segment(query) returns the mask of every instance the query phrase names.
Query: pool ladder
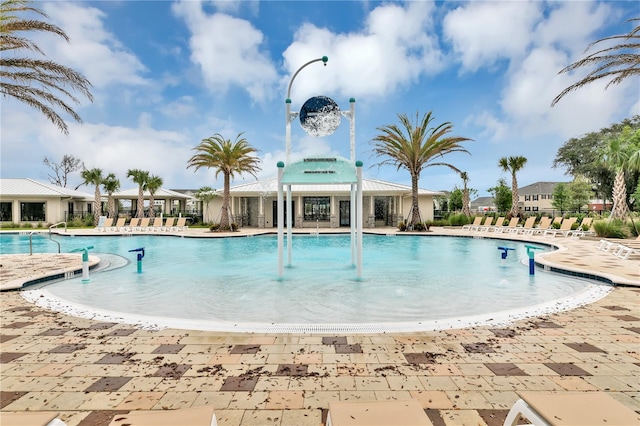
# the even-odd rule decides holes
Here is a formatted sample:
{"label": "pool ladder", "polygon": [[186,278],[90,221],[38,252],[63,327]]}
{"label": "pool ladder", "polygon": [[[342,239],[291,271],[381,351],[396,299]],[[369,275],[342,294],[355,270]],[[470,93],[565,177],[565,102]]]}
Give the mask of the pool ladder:
{"label": "pool ladder", "polygon": [[62,253],[61,252],[61,247],[59,242],[53,239],[50,234],[48,237],[42,235],[40,232],[33,231],[29,233],[30,255],[34,254],[33,253],[32,244],[32,236],[36,233],[44,238],[47,238],[54,242],[58,245],[58,254]]}

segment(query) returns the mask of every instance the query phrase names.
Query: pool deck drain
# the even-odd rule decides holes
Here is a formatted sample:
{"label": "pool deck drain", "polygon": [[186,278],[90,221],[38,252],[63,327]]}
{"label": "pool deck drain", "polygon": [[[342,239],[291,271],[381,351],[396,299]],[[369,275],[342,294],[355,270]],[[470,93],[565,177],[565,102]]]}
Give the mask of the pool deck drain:
{"label": "pool deck drain", "polygon": [[[519,390],[605,392],[639,413],[640,409],[640,263],[594,250],[597,242],[559,238],[534,240],[562,245],[564,250],[548,255],[547,263],[573,268],[572,257],[584,273],[599,273],[636,287],[615,287],[606,297],[576,309],[518,321],[502,327],[484,326],[423,332],[358,334],[310,334],[227,333],[169,328],[156,330],[139,329],[130,325],[79,318],[41,308],[27,301],[16,291],[0,293],[0,412],[57,411],[68,425],[106,425],[117,414],[134,410],[160,410],[213,404],[220,425],[323,425],[329,400],[359,400],[418,399],[435,425],[501,425]],[[469,233],[444,230],[449,235],[464,235]]]}

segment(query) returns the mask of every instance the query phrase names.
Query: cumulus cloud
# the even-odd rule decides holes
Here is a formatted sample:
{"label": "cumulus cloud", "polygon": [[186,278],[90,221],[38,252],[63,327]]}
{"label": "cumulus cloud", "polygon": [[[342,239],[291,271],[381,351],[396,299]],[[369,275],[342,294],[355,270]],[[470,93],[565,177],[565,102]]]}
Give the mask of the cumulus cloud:
{"label": "cumulus cloud", "polygon": [[443,31],[445,39],[452,44],[454,53],[459,59],[462,65],[462,71],[474,72],[483,67],[492,67],[496,61],[503,59],[510,60],[524,55],[531,42],[531,35],[535,24],[540,19],[544,5],[540,2],[497,2],[489,1],[487,2],[473,2],[465,3],[447,14],[443,21]]}
{"label": "cumulus cloud", "polygon": [[62,28],[70,39],[69,43],[58,37],[45,36],[37,34],[34,38],[45,52],[56,61],[76,70],[85,75],[95,88],[101,89],[111,84],[130,85],[150,85],[149,81],[142,76],[146,69],[136,56],[130,52],[120,43],[116,37],[104,28],[103,20],[105,16],[103,12],[95,8],[82,6],[78,3],[66,2],[54,2],[44,4],[44,11],[48,14],[52,21]]}
{"label": "cumulus cloud", "polygon": [[328,67],[311,66],[296,78],[292,91],[292,98],[301,99],[317,94],[318,86],[326,93],[336,93],[347,98],[363,96],[377,97],[387,95],[402,86],[408,86],[422,75],[435,73],[443,69],[443,61],[433,29],[431,18],[435,5],[427,2],[410,2],[406,5],[388,4],[377,7],[371,11],[361,31],[344,34],[338,34],[310,23],[305,23],[296,31],[293,43],[284,51],[285,67],[290,73],[283,80],[283,84],[288,84],[293,73],[306,62],[324,55],[329,55]]}
{"label": "cumulus cloud", "polygon": [[208,14],[203,10],[201,2],[181,1],[173,4],[174,13],[185,20],[191,34],[189,42],[191,50],[191,61],[199,66],[205,82],[212,91],[225,91],[231,86],[237,86],[245,89],[254,101],[260,102],[270,98],[270,88],[277,79],[277,72],[268,55],[263,49],[264,35],[247,20],[237,18],[221,13]]}

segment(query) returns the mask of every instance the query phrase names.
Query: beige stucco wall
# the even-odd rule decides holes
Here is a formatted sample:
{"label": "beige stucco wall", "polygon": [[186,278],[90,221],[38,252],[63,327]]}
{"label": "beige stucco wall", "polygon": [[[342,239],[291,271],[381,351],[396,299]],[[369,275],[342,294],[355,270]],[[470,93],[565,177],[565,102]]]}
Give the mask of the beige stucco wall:
{"label": "beige stucco wall", "polygon": [[[15,223],[27,222],[21,220],[21,210],[20,206],[22,202],[33,203],[45,203],[45,220],[41,223],[51,225],[65,220],[65,213],[68,208],[69,199],[33,197],[25,196],[11,198],[3,196],[0,200],[1,202],[12,202],[12,222]],[[74,204],[76,211],[86,210],[86,206],[87,202],[78,201],[74,201]],[[34,221],[31,223],[37,223],[41,221]]]}

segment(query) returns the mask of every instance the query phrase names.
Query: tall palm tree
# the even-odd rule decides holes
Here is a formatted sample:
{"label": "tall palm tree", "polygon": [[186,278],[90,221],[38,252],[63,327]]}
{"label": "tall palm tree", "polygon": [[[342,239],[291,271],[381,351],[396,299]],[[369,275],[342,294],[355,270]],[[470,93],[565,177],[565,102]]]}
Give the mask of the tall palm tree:
{"label": "tall palm tree", "polygon": [[197,146],[192,149],[198,152],[189,159],[187,168],[195,167],[194,172],[203,167],[216,169],[216,177],[222,172],[224,181],[223,192],[223,202],[219,227],[221,231],[231,230],[230,211],[229,205],[230,201],[230,179],[237,174],[248,173],[257,178],[256,174],[260,169],[259,165],[260,159],[253,155],[258,151],[250,145],[246,139],[242,137],[243,133],[239,133],[233,142],[229,139],[225,139],[221,134],[217,133],[211,137],[205,139]]}
{"label": "tall palm tree", "polygon": [[146,182],[145,189],[149,191],[150,195],[150,201],[149,218],[155,218],[154,197],[156,192],[162,187],[163,183],[163,179],[161,177],[154,175],[150,175]]}
{"label": "tall palm tree", "polygon": [[29,57],[28,53],[34,52],[44,56],[44,52],[32,41],[22,36],[22,32],[44,32],[54,34],[70,41],[63,29],[44,21],[35,19],[31,16],[26,18],[20,18],[17,14],[36,15],[49,19],[47,15],[41,10],[31,6],[30,0],[5,0],[0,3],[0,71],[0,92],[4,97],[10,96],[40,111],[64,133],[68,135],[68,128],[63,118],[57,113],[57,108],[78,122],[82,122],[80,117],[64,99],[65,98],[78,105],[80,101],[70,93],[77,90],[92,102],[94,100],[90,91],[91,83],[81,74],[72,69],[48,60]]}
{"label": "tall palm tree", "polygon": [[625,182],[625,170],[640,170],[640,129],[632,130],[630,126],[625,126],[620,134],[610,139],[606,149],[602,155],[605,165],[610,167],[616,172],[612,194],[613,205],[610,220],[617,219],[624,219],[628,211],[627,198],[627,194]]}
{"label": "tall palm tree", "polygon": [[512,203],[511,210],[509,214],[512,217],[519,216],[519,200],[517,176],[516,177],[517,172],[523,168],[527,161],[527,158],[520,156],[511,156],[509,157],[504,157],[500,159],[498,164],[502,169],[503,171],[511,173],[512,181]]}
{"label": "tall palm tree", "polygon": [[418,185],[420,174],[425,168],[435,166],[446,166],[459,173],[461,172],[453,165],[445,162],[435,161],[450,153],[459,152],[470,153],[461,146],[461,142],[470,141],[472,139],[456,136],[445,136],[453,130],[453,126],[449,121],[435,126],[431,125],[434,118],[431,111],[421,117],[416,111],[415,126],[406,114],[397,114],[401,125],[391,124],[376,129],[381,133],[372,140],[374,154],[388,158],[378,163],[378,166],[390,165],[408,170],[411,176],[412,196],[412,215],[409,225],[414,225],[421,221],[418,202]]}
{"label": "tall palm tree", "polygon": [[107,208],[109,217],[113,218],[116,216],[115,205],[115,200],[112,194],[120,189],[120,182],[113,173],[109,173],[102,181],[102,185],[104,190],[108,195],[108,199]]}
{"label": "tall palm tree", "polygon": [[210,218],[209,211],[209,204],[212,200],[218,196],[217,192],[212,188],[208,186],[203,186],[194,194],[195,198],[202,202],[205,211],[203,211],[203,219],[204,221],[204,214],[206,210],[206,215],[208,219]]}
{"label": "tall palm tree", "polygon": [[98,168],[91,169],[86,169],[81,172],[81,176],[84,181],[83,183],[87,185],[91,184],[95,186],[94,199],[93,206],[94,222],[94,226],[98,225],[99,218],[102,214],[101,203],[101,197],[100,186],[103,182],[102,170]]}
{"label": "tall palm tree", "polygon": [[468,217],[472,216],[471,215],[470,206],[470,197],[468,185],[469,177],[467,172],[460,172],[460,176],[463,181],[463,194],[462,200],[463,204],[462,213]]}
{"label": "tall palm tree", "polygon": [[[592,82],[604,78],[611,78],[605,88],[613,84],[619,84],[626,78],[640,75],[640,40],[640,26],[637,26],[627,34],[611,36],[600,39],[590,44],[585,51],[585,52],[598,43],[606,42],[611,40],[620,41],[620,43],[610,47],[602,49],[590,54],[585,57],[562,69],[559,73],[566,73],[584,67],[595,66],[596,68],[590,72],[581,80],[565,89],[552,101],[551,106],[554,106],[563,97],[568,93]],[[627,22],[640,21],[640,17],[627,20]]]}
{"label": "tall palm tree", "polygon": [[129,169],[127,172],[127,177],[132,179],[133,182],[138,184],[138,193],[136,213],[136,218],[144,218],[144,189],[149,178],[149,172],[138,169]]}

